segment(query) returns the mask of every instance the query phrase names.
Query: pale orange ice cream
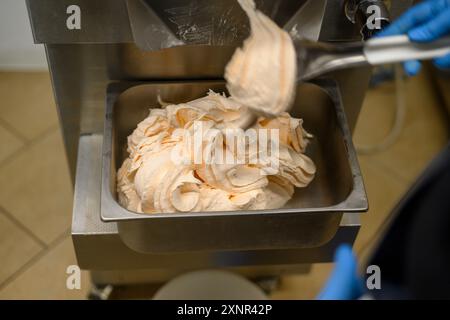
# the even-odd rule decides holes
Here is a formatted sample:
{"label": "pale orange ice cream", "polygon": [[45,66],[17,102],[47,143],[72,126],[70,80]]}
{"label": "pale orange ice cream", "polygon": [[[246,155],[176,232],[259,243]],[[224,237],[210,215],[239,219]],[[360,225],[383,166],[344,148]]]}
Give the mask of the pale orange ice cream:
{"label": "pale orange ice cream", "polygon": [[[316,170],[314,163],[305,153],[308,143],[312,136],[303,129],[303,121],[292,117],[286,112],[294,98],[296,65],[292,42],[288,34],[255,8],[253,0],[238,0],[249,17],[252,30],[250,37],[244,42],[243,48],[237,50],[226,68],[225,75],[230,97],[210,91],[206,97],[178,104],[168,104],[161,108],[152,108],[147,118],[142,121],[128,138],[128,156],[117,173],[117,184],[118,198],[121,205],[131,211],[143,213],[218,211],[255,210],[282,208],[293,196],[294,188],[304,188],[313,180]],[[229,130],[245,129],[250,126],[256,133],[254,140],[243,140],[241,145],[229,144]],[[251,161],[261,156],[261,146],[276,140],[277,152],[265,156],[264,161]],[[270,130],[277,132],[276,138],[258,134]],[[191,142],[197,137],[199,142],[197,146]],[[198,154],[203,156],[200,161],[196,161]]]}

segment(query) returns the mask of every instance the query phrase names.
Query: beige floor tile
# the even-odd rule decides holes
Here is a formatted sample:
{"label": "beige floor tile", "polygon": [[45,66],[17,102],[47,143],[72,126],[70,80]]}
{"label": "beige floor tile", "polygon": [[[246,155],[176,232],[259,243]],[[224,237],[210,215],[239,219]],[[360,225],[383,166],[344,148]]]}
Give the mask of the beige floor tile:
{"label": "beige floor tile", "polygon": [[41,245],[31,237],[0,211],[0,259],[1,263],[0,272],[0,285],[8,278],[12,275],[42,249]]}
{"label": "beige floor tile", "polygon": [[5,128],[0,125],[0,163],[13,153],[19,149],[24,143],[18,138],[13,134]]}
{"label": "beige floor tile", "polygon": [[53,96],[49,74],[45,72],[28,73],[12,72],[2,72],[0,75],[0,95],[2,98],[2,106],[0,110],[0,118],[16,129],[22,135],[28,139],[32,139],[58,123],[57,114]]}
{"label": "beige floor tile", "polygon": [[5,209],[43,241],[49,243],[70,226],[72,205],[72,189],[62,141],[59,130],[54,130],[39,141],[32,145],[25,151],[20,153],[13,159],[9,159],[0,169],[0,203]]}
{"label": "beige floor tile", "polygon": [[393,207],[396,205],[408,188],[409,184],[401,179],[397,178],[392,174],[376,164],[370,157],[360,157],[360,163],[367,193],[369,201],[369,211],[361,216],[361,221],[362,225],[354,245],[355,252],[361,253],[365,250],[370,250],[375,243],[381,226],[389,216]]}
{"label": "beige floor tile", "polygon": [[[405,102],[407,110],[403,129],[397,141],[384,151],[372,155],[372,159],[395,172],[412,183],[434,156],[447,144],[449,136],[449,126],[448,119],[426,72],[422,72],[419,76],[407,79],[405,86]],[[357,145],[381,141],[379,131],[383,132],[383,136],[387,132],[385,127],[387,122],[391,122],[394,113],[395,95],[392,84],[387,84],[379,88],[370,91],[364,105],[355,134],[355,140]]]}
{"label": "beige floor tile", "polygon": [[324,285],[330,274],[333,268],[333,263],[324,263],[322,264],[318,264],[312,265],[310,273],[299,275],[291,275],[283,277],[279,289],[272,293],[271,298],[276,299],[299,299],[303,300],[305,299],[312,300],[319,294],[321,289]]}
{"label": "beige floor tile", "polygon": [[356,126],[353,138],[355,145],[373,145],[383,140],[383,139],[389,132],[394,120],[395,102],[395,86],[393,82],[386,82],[375,88],[369,89],[366,94]]}
{"label": "beige floor tile", "polygon": [[68,266],[76,264],[76,260],[71,239],[68,235],[64,240],[43,255],[42,258],[16,278],[16,279],[5,286],[0,292],[0,299],[83,299],[87,297],[87,293],[90,288],[90,281],[88,273],[84,271],[81,274],[81,290],[69,290],[66,285],[67,277],[66,271]]}

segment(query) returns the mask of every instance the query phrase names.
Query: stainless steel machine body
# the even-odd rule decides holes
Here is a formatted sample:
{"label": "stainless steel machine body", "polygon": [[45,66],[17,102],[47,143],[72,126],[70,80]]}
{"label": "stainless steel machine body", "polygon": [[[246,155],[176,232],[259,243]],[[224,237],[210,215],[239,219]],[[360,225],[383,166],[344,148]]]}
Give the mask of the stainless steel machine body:
{"label": "stainless steel machine body", "polygon": [[[353,243],[361,223],[357,213],[341,211],[342,216],[329,240],[311,247],[273,248],[218,250],[186,251],[171,253],[140,253],[125,244],[119,234],[118,223],[101,221],[102,150],[107,88],[113,82],[139,82],[152,83],[222,80],[224,67],[236,48],[249,33],[248,21],[235,1],[223,0],[26,0],[35,41],[45,44],[58,111],[72,177],[75,188],[72,233],[79,266],[93,271],[94,279],[99,282],[163,281],[183,271],[204,268],[230,268],[249,275],[268,274],[299,270],[306,264],[331,261],[334,249],[342,242]],[[359,29],[345,16],[346,0],[256,0],[257,7],[290,31],[293,36],[307,36],[312,39],[324,41],[347,41],[360,39]],[[349,133],[354,128],[370,75],[370,68],[334,72],[327,77],[331,78],[340,97],[340,106],[345,112]],[[412,0],[387,1],[392,18],[396,17],[411,4]]]}

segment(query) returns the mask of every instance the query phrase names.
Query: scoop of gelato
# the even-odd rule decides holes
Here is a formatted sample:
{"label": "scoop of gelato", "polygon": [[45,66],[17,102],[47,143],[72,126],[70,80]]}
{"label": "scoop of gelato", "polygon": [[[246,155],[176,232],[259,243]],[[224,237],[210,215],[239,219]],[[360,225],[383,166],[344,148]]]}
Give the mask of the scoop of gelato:
{"label": "scoop of gelato", "polygon": [[233,98],[240,103],[260,113],[273,115],[277,115],[285,111],[290,107],[295,95],[296,74],[297,74],[296,54],[292,40],[287,32],[276,25],[272,20],[256,9],[253,0],[237,0],[249,18],[251,29],[250,37],[245,40],[243,46],[236,50],[225,70],[225,75],[228,90]]}

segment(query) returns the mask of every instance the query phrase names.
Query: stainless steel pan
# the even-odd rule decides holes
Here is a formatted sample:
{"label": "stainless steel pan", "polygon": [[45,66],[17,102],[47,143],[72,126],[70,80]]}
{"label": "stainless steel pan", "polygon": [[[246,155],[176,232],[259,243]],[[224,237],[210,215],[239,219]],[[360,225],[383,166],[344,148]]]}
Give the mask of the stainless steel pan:
{"label": "stainless steel pan", "polygon": [[117,222],[120,236],[129,247],[140,252],[155,252],[168,253],[173,252],[297,248],[305,248],[319,246],[329,241],[337,231],[343,212],[362,212],[367,210],[367,200],[356,156],[337,87],[333,81],[324,81],[316,84],[304,83],[299,85],[293,109],[293,116],[304,118],[305,128],[315,136],[308,148],[308,154],[317,164],[317,175],[314,180],[307,188],[297,189],[292,200],[283,208],[276,210],[217,212],[136,214],[118,205],[116,191],[116,171],[126,157],[126,139],[140,121],[146,117],[150,107],[158,107],[157,96],[161,96],[162,100],[179,103],[204,96],[209,89],[220,92],[225,90],[224,81],[199,81],[197,82],[172,82],[140,84],[113,84],[108,88],[103,150],[101,217],[105,222],[112,221]]}

